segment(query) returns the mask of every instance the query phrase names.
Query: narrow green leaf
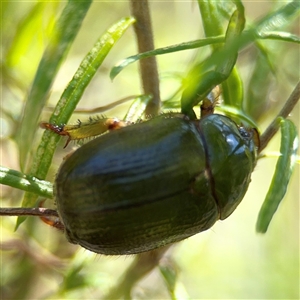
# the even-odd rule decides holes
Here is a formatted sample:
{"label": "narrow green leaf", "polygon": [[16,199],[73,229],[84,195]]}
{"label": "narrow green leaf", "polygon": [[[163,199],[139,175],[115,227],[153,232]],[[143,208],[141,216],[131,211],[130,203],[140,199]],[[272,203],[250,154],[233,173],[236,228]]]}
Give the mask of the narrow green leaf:
{"label": "narrow green leaf", "polygon": [[[226,37],[223,51],[227,51],[227,48],[232,48],[232,46],[241,34],[244,28],[245,24],[244,8],[243,7],[241,8],[236,10],[231,17],[228,25],[226,33]],[[234,48],[229,52],[232,54],[222,61],[222,63],[217,65],[216,71],[229,76],[230,73],[235,64],[238,54],[238,48],[234,49]]]}
{"label": "narrow green leaf", "polygon": [[[223,57],[227,57],[233,49],[238,48],[239,50],[243,48],[257,39],[280,39],[279,36],[274,34],[274,30],[280,29],[285,26],[290,24],[293,18],[299,15],[300,7],[300,1],[294,1],[281,7],[276,11],[269,14],[254,24],[251,29],[245,30],[241,36],[232,43],[231,47],[224,53],[222,53]],[[290,42],[298,42],[299,38],[293,38],[289,37],[286,39]],[[222,59],[222,56],[217,58]],[[207,63],[209,64],[209,60]]]}
{"label": "narrow green leaf", "polygon": [[53,187],[52,183],[48,182],[49,181],[40,180],[32,176],[24,174],[18,171],[10,169],[4,167],[0,167],[0,183],[6,185],[25,191],[30,192],[43,197],[52,198],[53,196]]}
{"label": "narrow green leaf", "polygon": [[272,31],[268,31],[270,32],[263,32],[259,34],[259,39],[265,39],[276,40],[284,42],[290,42],[299,44],[300,42],[300,37],[288,32],[284,32],[280,31],[281,32]]}
{"label": "narrow green leaf", "polygon": [[[59,293],[63,296],[65,296],[64,292],[66,291],[70,292],[70,291],[78,289],[81,290],[85,287],[89,286],[89,280],[88,276],[84,276],[80,271],[84,268],[84,262],[77,262],[77,263],[71,266],[68,270],[64,276],[64,279],[61,285],[60,284]],[[61,297],[64,298],[66,297]]]}
{"label": "narrow green leaf", "polygon": [[[74,76],[63,93],[50,119],[50,123],[55,124],[63,124],[67,123],[82,95],[84,91],[107,55],[115,44],[124,33],[129,26],[134,22],[134,18],[123,18],[111,27],[99,38],[90,51],[83,60],[80,65]],[[60,136],[46,130],[43,135],[42,140],[38,148],[31,170],[30,174],[39,178],[45,178],[51,163],[53,155],[60,137]],[[31,194],[26,193],[23,200],[22,205],[24,207],[31,207],[35,204],[36,196]],[[20,223],[19,222],[20,218],[18,220],[17,227]]]}
{"label": "narrow green leaf", "polygon": [[256,44],[259,48],[259,52],[255,60],[255,64],[250,76],[249,84],[248,85],[246,94],[247,96],[244,100],[244,108],[246,113],[254,118],[258,120],[265,110],[266,108],[268,96],[272,85],[273,76],[270,76],[275,72],[273,64],[275,61],[270,49],[263,45],[261,45],[257,41]]}
{"label": "narrow green leaf", "polygon": [[254,128],[258,128],[258,126],[257,124],[248,114],[244,113],[244,112],[240,106],[240,108],[233,106],[222,105],[221,107],[218,107],[218,110],[222,111],[224,113],[229,117],[236,121],[238,123],[240,123],[240,121],[243,125],[248,126]]}
{"label": "narrow green leaf", "polygon": [[[106,31],[97,41],[81,63],[78,69],[62,95],[50,119],[49,123],[54,124],[66,124],[71,116],[87,86],[110,51],[115,44],[134,21],[134,18],[123,18]],[[32,165],[31,174],[43,179],[47,173],[52,160],[53,155],[60,137],[60,136],[46,130],[43,135],[42,140],[37,152],[37,157]]]}
{"label": "narrow green leaf", "polygon": [[[216,36],[224,34],[224,30],[222,16],[221,12],[219,10],[219,6],[217,1],[205,0],[198,0],[198,4],[200,11],[202,19],[202,22],[204,30],[206,37],[209,37]],[[215,50],[219,49],[222,45],[218,44],[211,47]]]}
{"label": "narrow green leaf", "polygon": [[227,62],[228,66],[224,65],[228,70],[230,65],[230,61],[233,57],[234,52],[243,48],[257,39],[266,34],[269,30],[272,31],[280,28],[290,23],[293,18],[298,15],[299,11],[300,3],[293,2],[284,6],[260,20],[250,29],[244,31],[240,36],[233,39],[231,43],[228,43],[228,47],[225,47],[219,51],[214,53],[207,59],[202,63],[201,67],[203,71],[210,69],[215,65],[216,66],[221,65]]}
{"label": "narrow green leaf", "polygon": [[186,42],[161,48],[158,48],[154,50],[141,53],[128,57],[113,67],[110,73],[110,78],[113,80],[124,68],[138,60],[153,56],[161,55],[186,50],[194,49],[214,44],[221,43],[225,41],[225,36],[214,36],[216,37],[211,37],[188,42]]}
{"label": "narrow green leaf", "polygon": [[177,298],[175,292],[176,285],[178,277],[178,274],[176,266],[173,264],[168,264],[164,263],[166,264],[160,264],[159,266],[159,270],[164,279],[165,282],[172,300],[176,300]]}
{"label": "narrow green leaf", "polygon": [[256,30],[258,35],[262,35],[266,32],[269,32],[274,30],[278,28],[281,28],[290,23],[292,19],[298,16],[299,15],[300,7],[300,2],[297,0],[295,0],[282,7],[276,11],[268,15],[259,21],[256,26]]}
{"label": "narrow green leaf", "polygon": [[222,84],[222,93],[225,105],[229,105],[237,107],[237,108],[241,108],[243,103],[244,97],[243,83],[239,72],[236,66],[234,66],[228,78]]}
{"label": "narrow green leaf", "polygon": [[60,65],[75,37],[78,31],[92,1],[85,1],[81,2],[73,1],[69,1],[62,13],[56,25],[52,34],[52,37],[47,48],[44,53],[35,76],[35,78],[27,99],[22,122],[20,129],[19,137],[18,141],[19,145],[21,169],[24,169],[26,164],[27,159],[35,134],[39,117],[48,97],[48,93],[53,82],[56,74]]}
{"label": "narrow green leaf", "polygon": [[[215,53],[206,63],[207,66],[211,67],[212,63],[215,64],[222,62],[231,52],[235,48],[241,49],[245,47],[250,43],[257,39],[271,39],[285,41],[287,42],[300,43],[300,39],[298,36],[285,32],[275,32],[274,30],[290,23],[291,19],[298,13],[299,6],[296,2],[283,7],[259,21],[249,30],[245,30],[226,53]],[[212,36],[206,38],[165,47],[131,56],[123,60],[110,71],[110,78],[114,79],[124,68],[140,59],[158,55],[161,55],[186,50],[199,48],[205,46],[223,43],[225,40],[225,36]],[[279,17],[277,16],[281,16],[282,23],[277,21]],[[216,35],[220,35],[217,31]],[[204,1],[198,1],[201,3]],[[238,4],[241,4],[240,0]]]}
{"label": "narrow green leaf", "polygon": [[[37,27],[41,28],[42,25],[44,34],[44,30],[48,31],[53,25],[54,13],[57,9],[59,3],[51,2],[37,2],[31,9],[21,22],[17,25],[17,30],[13,40],[6,54],[6,65],[10,68],[20,65],[21,61],[24,56],[28,57],[28,51],[32,46],[37,44],[36,40],[39,39]],[[50,17],[44,13],[46,10]]]}
{"label": "narrow green leaf", "polygon": [[[182,95],[181,102],[181,111],[192,119],[196,118],[193,108],[196,105],[217,85],[222,83],[229,77],[237,58],[238,48],[233,46],[243,30],[245,21],[244,12],[243,8],[235,10],[230,19],[226,33],[225,43],[223,48],[213,53],[209,60],[211,65],[210,66],[216,65],[215,70],[205,72],[206,68],[208,68],[208,64],[204,63],[201,63],[194,67],[188,76],[187,86]],[[230,81],[231,89],[235,88],[241,84],[238,74],[236,72]],[[216,63],[212,58],[220,55],[220,53],[224,58]],[[240,88],[238,87],[238,92],[240,95]],[[221,54],[226,53],[225,57]]]}
{"label": "narrow green leaf", "polygon": [[144,113],[148,103],[151,101],[152,97],[152,95],[141,95],[134,100],[129,109],[124,119],[126,121],[132,122],[141,118]]}
{"label": "narrow green leaf", "polygon": [[262,233],[266,232],[275,213],[287,190],[287,188],[294,166],[296,162],[296,155],[298,148],[298,139],[296,126],[289,120],[281,119],[280,123],[281,129],[281,145],[280,150],[281,156],[279,157],[269,190],[262,206],[259,213],[258,218],[256,225],[256,231]]}
{"label": "narrow green leaf", "polygon": [[[130,56],[124,59],[117,64],[112,69],[110,73],[110,78],[113,80],[124,68],[133,63],[141,59],[154,56],[161,55],[188,50],[195,49],[206,46],[217,44],[224,43],[225,39],[225,36],[216,36],[214,37],[209,37],[202,39],[182,43],[161,48],[158,48],[154,50],[145,52]],[[296,35],[285,32],[262,32],[264,33],[257,34],[255,38],[259,39],[263,39],[277,40],[285,42],[300,43],[300,38]],[[252,36],[254,37],[253,33],[249,34],[249,31],[245,31],[246,34],[242,34],[241,40],[243,41],[245,36]],[[247,43],[241,44],[244,48],[247,44],[255,40],[249,39]]]}
{"label": "narrow green leaf", "polygon": [[[222,72],[226,74],[230,74],[228,78],[222,84],[224,102],[226,105],[230,105],[238,107],[241,107],[243,102],[243,86],[241,78],[236,66],[235,66],[238,55],[238,48],[237,50],[232,51],[232,55],[225,60],[225,65],[223,64],[219,65],[216,69],[217,72]],[[241,2],[236,1],[237,9],[231,18],[228,27],[226,34],[226,41],[224,47],[226,52],[226,47],[230,47],[235,41],[241,35],[245,25],[245,21],[244,8]]]}
{"label": "narrow green leaf", "polygon": [[[222,87],[224,103],[228,105],[233,105],[240,107],[243,100],[243,91],[241,79],[236,67],[234,66],[237,58],[237,50],[232,52],[232,57],[224,58],[223,62],[218,65],[216,71],[225,74],[230,74],[226,81],[222,81]],[[198,1],[202,17],[203,25],[205,30],[206,36],[214,36],[223,33],[223,27],[221,15],[219,4],[219,2],[213,1]],[[230,19],[226,34],[226,41],[224,47],[231,45],[233,41],[239,37],[244,28],[245,23],[244,10],[243,4],[239,1],[235,1],[237,11]],[[222,45],[218,44],[211,46],[215,52],[221,49]],[[229,8],[227,8],[227,9],[229,13]]]}

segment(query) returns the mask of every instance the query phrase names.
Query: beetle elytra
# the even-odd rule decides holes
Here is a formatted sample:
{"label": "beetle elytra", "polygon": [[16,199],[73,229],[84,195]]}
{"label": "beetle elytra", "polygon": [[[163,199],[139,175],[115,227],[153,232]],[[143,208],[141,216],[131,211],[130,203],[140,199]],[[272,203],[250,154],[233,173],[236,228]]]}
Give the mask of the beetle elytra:
{"label": "beetle elytra", "polygon": [[256,147],[251,130],[241,129],[230,119],[218,114],[210,114],[198,120],[190,120],[182,115],[166,114],[144,122],[114,130],[95,139],[82,146],[66,159],[59,170],[55,183],[55,194],[58,211],[69,241],[80,245],[94,252],[112,255],[132,254],[151,250],[167,244],[179,241],[211,227],[217,220],[226,218],[233,212],[244,196],[250,182],[250,177],[256,163]]}

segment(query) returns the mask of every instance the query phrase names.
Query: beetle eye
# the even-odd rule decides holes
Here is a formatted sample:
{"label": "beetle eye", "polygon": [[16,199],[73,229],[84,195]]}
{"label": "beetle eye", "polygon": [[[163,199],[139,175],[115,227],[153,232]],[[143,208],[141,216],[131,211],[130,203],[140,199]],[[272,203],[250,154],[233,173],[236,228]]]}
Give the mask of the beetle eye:
{"label": "beetle eye", "polygon": [[260,147],[260,141],[259,134],[256,128],[248,128],[250,129],[240,126],[238,129],[243,139],[247,142],[251,141],[252,139],[257,149],[257,151]]}
{"label": "beetle eye", "polygon": [[249,130],[244,127],[239,127],[238,129],[242,137],[246,140],[247,140],[251,139],[253,135],[252,130]]}

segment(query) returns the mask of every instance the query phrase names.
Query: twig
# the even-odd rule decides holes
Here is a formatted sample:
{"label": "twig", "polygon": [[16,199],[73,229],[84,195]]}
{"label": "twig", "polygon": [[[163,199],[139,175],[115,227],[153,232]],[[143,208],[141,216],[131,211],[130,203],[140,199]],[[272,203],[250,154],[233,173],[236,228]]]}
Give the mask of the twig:
{"label": "twig", "polygon": [[59,216],[56,210],[44,208],[24,208],[26,207],[20,208],[2,208],[1,206],[0,211],[0,216],[41,216],[39,217],[53,216],[57,217]]}
{"label": "twig", "polygon": [[261,152],[267,145],[274,135],[275,135],[279,128],[278,118],[280,117],[287,118],[297,103],[300,97],[300,80],[289,97],[284,106],[269,126],[261,136],[260,141],[260,145],[259,152]]}
{"label": "twig", "polygon": [[[152,30],[150,13],[149,9],[148,0],[130,0],[130,6],[131,12],[133,16],[136,20],[134,27],[137,39],[139,53],[149,51],[154,49],[153,34]],[[145,111],[146,116],[154,116],[158,114],[160,110],[160,99],[159,80],[156,59],[155,57],[151,57],[144,59],[140,60],[140,69],[143,88],[145,94],[148,94],[153,96],[152,100],[148,104]]]}
{"label": "twig", "polygon": [[147,252],[142,253],[137,255],[136,256],[132,263],[125,272],[122,276],[119,281],[110,291],[107,295],[105,295],[103,299],[117,299],[122,297],[122,299],[131,299],[131,291],[137,281],[141,279],[156,267],[166,251],[172,246],[167,244],[167,246]]}

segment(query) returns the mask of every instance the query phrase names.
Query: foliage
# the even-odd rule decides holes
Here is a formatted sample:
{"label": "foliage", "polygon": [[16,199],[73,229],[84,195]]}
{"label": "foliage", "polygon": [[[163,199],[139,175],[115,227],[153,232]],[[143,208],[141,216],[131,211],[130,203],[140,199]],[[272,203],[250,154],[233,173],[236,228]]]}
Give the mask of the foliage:
{"label": "foliage", "polygon": [[[238,115],[245,115],[259,126],[261,133],[282,106],[299,78],[299,48],[298,44],[299,2],[261,4],[259,18],[251,10],[251,4],[245,4],[246,27],[242,34],[231,41],[226,49],[222,48],[228,21],[236,6],[241,10],[242,4],[238,1],[234,3],[199,1],[200,15],[195,2],[191,7],[186,3],[151,3],[154,29],[157,49],[143,54],[131,55],[136,52],[133,34],[124,31],[133,23],[129,13],[126,3],[93,3],[87,15],[90,2],[23,3],[5,2],[2,12],[3,51],[2,72],[3,76],[2,125],[2,164],[11,169],[5,173],[13,176],[14,182],[24,183],[22,173],[14,173],[13,169],[21,169],[25,173],[52,182],[61,160],[70,150],[62,150],[64,142],[45,131],[42,144],[37,146],[42,131],[38,129],[38,120],[49,120],[49,111],[46,100],[51,108],[59,97],[61,102],[54,110],[51,121],[59,124],[67,122],[80,99],[80,105],[86,108],[106,105],[124,97],[136,98],[140,93],[136,65],[132,63],[144,57],[157,56],[160,72],[162,108],[166,110],[179,109],[181,93],[189,85],[207,80],[211,83],[208,73],[229,68],[224,63],[234,60],[234,68],[227,80],[221,79],[225,107],[219,106],[226,112],[226,106],[235,107]],[[189,239],[175,246],[159,268],[136,287],[133,292],[134,298],[173,298],[299,298],[299,243],[298,230],[299,168],[297,168],[286,198],[278,210],[266,236],[254,235],[254,225],[272,176],[276,159],[260,159],[250,189],[238,210],[226,221],[215,225],[213,229]],[[107,295],[109,287],[114,286],[132,258],[119,258],[115,260],[90,253],[68,243],[61,233],[47,227],[39,219],[29,218],[14,234],[15,219],[1,218],[2,236],[1,295],[3,299],[62,298],[66,299],[89,298],[100,298]],[[20,191],[2,185],[1,206],[20,207]],[[125,117],[130,105],[126,103],[105,112],[109,116]],[[286,146],[288,137],[297,135],[289,120],[283,130],[294,133],[284,135],[282,147]],[[28,194],[22,204],[28,207],[35,206],[36,197]],[[279,149],[275,138],[267,150],[272,151]],[[67,112],[62,108],[62,104],[71,103],[72,108]],[[236,63],[232,54],[237,48],[240,52]],[[297,107],[292,116],[298,128]],[[165,19],[166,10],[172,17],[172,23]],[[270,191],[277,194],[275,180]],[[12,28],[11,20],[19,25]],[[53,162],[52,158],[55,148],[57,152]],[[280,168],[287,163],[279,161]],[[114,81],[109,81],[109,71]],[[73,120],[79,117],[75,111]],[[47,162],[41,164],[45,155]],[[45,205],[52,206],[49,199]],[[14,186],[25,190],[21,185]],[[200,19],[204,29],[202,33]],[[279,285],[277,275],[281,278]]]}

